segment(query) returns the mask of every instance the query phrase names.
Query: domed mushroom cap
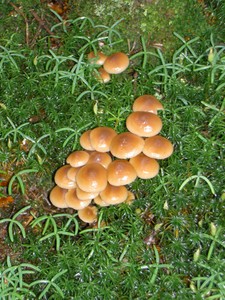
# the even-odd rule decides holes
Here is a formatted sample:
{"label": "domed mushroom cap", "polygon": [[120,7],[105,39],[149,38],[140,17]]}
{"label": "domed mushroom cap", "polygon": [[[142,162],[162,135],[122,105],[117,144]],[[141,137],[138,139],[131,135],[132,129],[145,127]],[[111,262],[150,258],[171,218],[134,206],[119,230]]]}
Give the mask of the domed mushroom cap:
{"label": "domed mushroom cap", "polygon": [[82,190],[78,187],[77,186],[76,191],[77,197],[81,200],[85,201],[86,200],[91,200],[98,196],[99,193],[97,192],[86,192]]}
{"label": "domed mushroom cap", "polygon": [[65,165],[61,167],[56,171],[54,178],[56,184],[60,187],[66,189],[72,189],[76,187],[76,182],[68,178],[67,173],[70,170],[71,166],[69,165]]}
{"label": "domed mushroom cap", "polygon": [[137,174],[133,166],[126,160],[117,159],[119,160],[115,160],[109,164],[107,171],[108,175],[108,181],[111,185],[118,186],[129,184],[135,180],[137,176]]}
{"label": "domed mushroom cap", "polygon": [[107,184],[107,172],[105,168],[101,165],[97,163],[89,163],[82,167],[81,167],[79,171],[77,172],[76,179],[77,184],[80,189],[86,192],[99,192],[105,189],[105,188]]}
{"label": "domed mushroom cap", "polygon": [[72,167],[68,170],[67,175],[68,179],[73,181],[76,182],[76,175],[78,171],[80,168],[81,167],[75,168],[76,167]]}
{"label": "domed mushroom cap", "polygon": [[112,160],[111,156],[107,153],[106,152],[92,151],[94,152],[90,152],[90,156],[88,162],[89,163],[97,163],[101,164],[104,168],[107,168],[109,164],[110,164]]}
{"label": "domed mushroom cap", "polygon": [[150,137],[158,134],[162,128],[162,122],[160,118],[156,114],[149,112],[140,111],[136,111],[136,112],[131,113],[128,117],[126,121],[126,126],[129,131],[139,136],[146,137]]}
{"label": "domed mushroom cap", "polygon": [[83,200],[79,199],[77,195],[77,191],[76,188],[74,189],[68,190],[66,194],[65,195],[65,201],[67,205],[67,207],[74,208],[72,209],[78,210],[82,209],[86,207],[90,204],[92,200],[91,199],[87,200]]}
{"label": "domed mushroom cap", "polygon": [[108,152],[112,140],[117,134],[115,130],[109,127],[104,127],[98,127],[93,129],[90,133],[90,141],[92,146],[96,151],[103,152]]}
{"label": "domed mushroom cap", "polygon": [[123,72],[129,65],[129,59],[127,55],[121,52],[117,52],[109,56],[108,57],[105,61],[103,66],[106,72],[107,72],[110,74],[118,74]]}
{"label": "domed mushroom cap", "polygon": [[100,194],[101,199],[106,203],[113,205],[115,205],[123,202],[127,199],[128,195],[128,191],[126,187],[124,186],[114,186],[108,183],[107,186]]}
{"label": "domed mushroom cap", "polygon": [[164,109],[163,106],[155,96],[151,95],[143,95],[139,97],[134,101],[134,102],[132,107],[133,111],[142,111],[151,112],[155,114],[157,114],[158,109],[159,110],[163,110]]}
{"label": "domed mushroom cap", "polygon": [[159,135],[155,135],[157,136],[147,138],[145,141],[145,146],[144,144],[143,152],[146,156],[157,159],[163,159],[167,158],[172,155],[173,151],[173,146],[171,142],[167,139],[166,138]]}
{"label": "domed mushroom cap", "polygon": [[100,206],[101,207],[105,207],[111,205],[103,201],[101,197],[100,196],[99,194],[98,196],[94,198],[94,203]]}
{"label": "domed mushroom cap", "polygon": [[103,52],[99,51],[96,53],[93,51],[88,54],[88,59],[91,64],[99,65],[103,65],[105,61],[107,58],[107,57]]}
{"label": "domed mushroom cap", "polygon": [[65,161],[73,167],[80,167],[86,164],[89,158],[89,156],[88,152],[82,150],[79,150],[75,151],[70,154],[69,155]]}
{"label": "domed mushroom cap", "polygon": [[96,74],[95,75],[96,79],[100,82],[105,83],[109,82],[111,78],[110,74],[107,72],[106,72],[104,68],[99,68]]}
{"label": "domed mushroom cap", "polygon": [[143,153],[141,153],[135,157],[131,158],[129,161],[136,171],[138,177],[142,179],[149,179],[154,177],[158,174],[159,170],[159,163],[154,159],[147,156]]}
{"label": "domed mushroom cap", "polygon": [[68,190],[66,189],[60,188],[60,187],[56,185],[51,191],[49,197],[49,198],[51,202],[55,207],[62,208],[67,208],[68,206],[65,200],[65,194],[66,194]]}
{"label": "domed mushroom cap", "polygon": [[95,150],[92,146],[91,144],[90,137],[91,129],[86,131],[80,136],[80,145],[86,150],[92,151]]}
{"label": "domed mushroom cap", "polygon": [[130,132],[126,132],[119,134],[113,138],[110,146],[110,150],[113,156],[121,159],[125,159],[133,157],[139,154],[143,149],[144,144],[144,140],[141,137],[134,134]]}
{"label": "domed mushroom cap", "polygon": [[84,222],[88,223],[92,223],[97,221],[97,214],[98,212],[97,207],[93,206],[87,206],[87,207],[78,211],[78,217]]}

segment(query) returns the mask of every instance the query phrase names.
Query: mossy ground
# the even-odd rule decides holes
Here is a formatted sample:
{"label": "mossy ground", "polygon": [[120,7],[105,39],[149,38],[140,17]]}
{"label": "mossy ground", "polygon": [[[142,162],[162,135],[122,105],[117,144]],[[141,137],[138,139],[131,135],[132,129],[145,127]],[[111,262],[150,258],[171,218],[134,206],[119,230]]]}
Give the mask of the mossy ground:
{"label": "mossy ground", "polygon": [[[222,2],[192,1],[107,1],[82,1],[54,2],[67,5],[62,20],[50,11],[46,1],[1,2],[0,25],[3,29],[0,38],[1,51],[0,62],[0,117],[1,205],[0,209],[1,223],[1,260],[3,265],[0,269],[2,299],[11,299],[7,292],[18,293],[18,299],[152,299],[223,299],[224,295],[224,203],[225,199],[224,156],[224,120],[224,90],[217,87],[224,82],[223,69],[209,68],[208,50],[212,45],[212,37],[216,46],[223,47],[222,12],[225,8]],[[54,184],[53,177],[58,167],[65,163],[66,156],[75,149],[80,149],[79,136],[87,129],[102,125],[114,128],[119,132],[125,131],[125,119],[129,115],[134,99],[141,94],[154,94],[162,101],[165,110],[159,114],[163,121],[162,135],[171,140],[175,147],[174,155],[160,163],[160,174],[152,180],[136,180],[129,188],[134,192],[136,199],[131,205],[124,204],[100,209],[99,224],[95,227],[76,221],[74,210],[59,210],[50,205],[48,194]],[[105,53],[121,50],[134,57],[125,73],[114,77],[106,86],[93,79],[93,68],[87,64],[86,54],[98,45],[103,41]],[[198,58],[207,67],[200,72],[182,71],[175,76],[169,64],[183,44],[172,32],[176,32],[187,42],[194,38],[200,38],[190,46]],[[24,264],[29,263],[39,268],[34,273],[21,276]],[[26,210],[15,218],[24,229],[24,235],[17,223],[10,222],[18,211],[27,206]],[[161,47],[168,69],[157,56],[157,47]],[[11,272],[6,256],[10,257],[13,266],[20,266]],[[190,52],[185,48],[178,58],[189,57]],[[31,9],[43,20],[46,27],[35,19]],[[218,66],[224,65],[224,51],[217,61]],[[215,81],[213,79],[211,70],[215,70]],[[8,184],[12,183],[10,197]],[[26,24],[30,34],[26,37]],[[15,11],[15,7],[21,6],[20,11]],[[64,20],[71,20],[64,26]],[[11,233],[9,224],[13,224]],[[112,25],[122,19],[116,26]],[[26,271],[32,267],[25,266]],[[46,32],[46,28],[54,33]],[[32,291],[35,296],[28,295]]]}

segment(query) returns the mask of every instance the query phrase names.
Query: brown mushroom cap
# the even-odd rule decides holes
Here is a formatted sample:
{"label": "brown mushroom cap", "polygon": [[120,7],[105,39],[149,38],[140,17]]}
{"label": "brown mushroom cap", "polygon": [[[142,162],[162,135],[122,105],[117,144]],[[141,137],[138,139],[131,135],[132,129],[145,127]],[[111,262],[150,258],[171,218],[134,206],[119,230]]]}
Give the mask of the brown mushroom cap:
{"label": "brown mushroom cap", "polygon": [[82,167],[81,167],[79,171],[77,172],[76,179],[77,184],[80,189],[86,192],[99,192],[105,189],[105,188],[107,184],[107,172],[105,168],[101,165],[97,163],[89,163]]}
{"label": "brown mushroom cap", "polygon": [[96,127],[98,128],[94,128],[90,133],[90,141],[92,146],[96,151],[103,152],[108,152],[112,140],[117,134],[115,130],[109,127]]}
{"label": "brown mushroom cap", "polygon": [[78,211],[78,216],[83,222],[92,223],[97,221],[97,211],[98,213],[97,207],[93,206],[87,206],[87,207]]}
{"label": "brown mushroom cap", "polygon": [[105,61],[107,58],[107,57],[103,52],[99,51],[96,53],[93,51],[88,54],[88,59],[91,64],[99,65],[103,65]]}
{"label": "brown mushroom cap", "polygon": [[80,145],[86,150],[92,151],[95,150],[92,146],[90,141],[90,137],[91,129],[86,131],[80,136]]}
{"label": "brown mushroom cap", "polygon": [[76,175],[78,171],[80,168],[71,167],[68,171],[67,174],[68,179],[72,180],[72,181],[76,182]]}
{"label": "brown mushroom cap", "polygon": [[133,111],[144,111],[151,112],[155,114],[157,114],[158,109],[159,110],[163,110],[164,109],[163,106],[155,96],[151,95],[143,95],[137,98],[136,99],[133,104],[133,108],[132,106]]}
{"label": "brown mushroom cap", "polygon": [[126,132],[119,134],[113,138],[110,146],[110,150],[113,156],[121,159],[125,159],[133,157],[139,154],[143,149],[144,144],[144,140],[141,137],[134,134],[130,132]]}
{"label": "brown mushroom cap", "polygon": [[128,191],[126,187],[124,186],[114,186],[108,183],[106,188],[101,192],[100,191],[100,196],[104,202],[110,204],[115,205],[123,202],[127,199],[128,193]]}
{"label": "brown mushroom cap", "polygon": [[158,174],[159,170],[159,163],[154,159],[147,156],[143,153],[141,153],[135,157],[131,158],[129,161],[136,171],[138,177],[144,179],[149,179],[154,177]]}
{"label": "brown mushroom cap", "polygon": [[68,190],[66,194],[65,195],[65,201],[67,205],[67,207],[74,208],[72,209],[78,210],[82,209],[86,207],[90,204],[92,200],[91,199],[87,200],[83,200],[79,199],[77,195],[77,191],[76,188],[74,189]]}
{"label": "brown mushroom cap", "polygon": [[149,112],[139,111],[135,111],[137,112],[132,112],[128,117],[126,121],[126,126],[129,131],[139,136],[146,137],[150,137],[158,134],[162,128],[162,122],[160,118],[156,114]]}
{"label": "brown mushroom cap", "polygon": [[129,65],[129,59],[127,55],[121,52],[117,52],[109,56],[108,57],[105,61],[103,66],[107,73],[108,72],[110,74],[118,74],[123,72]]}
{"label": "brown mushroom cap", "polygon": [[69,155],[65,161],[73,167],[80,167],[86,164],[89,158],[89,153],[83,150],[78,150],[76,151],[75,151],[70,154]]}
{"label": "brown mushroom cap", "polygon": [[60,187],[56,185],[51,191],[49,197],[49,198],[51,202],[55,207],[62,208],[67,208],[68,206],[65,200],[65,194],[66,194],[68,190],[66,189],[60,188]]}
{"label": "brown mushroom cap", "polygon": [[106,83],[110,81],[111,77],[109,73],[104,70],[106,69],[102,68],[99,68],[96,75],[96,79],[101,82],[104,83]]}
{"label": "brown mushroom cap", "polygon": [[82,190],[78,187],[77,186],[76,191],[77,197],[81,200],[85,201],[86,200],[91,200],[98,196],[99,193],[97,192],[98,193],[90,192],[86,192]]}
{"label": "brown mushroom cap", "polygon": [[126,204],[131,205],[135,199],[135,196],[133,192],[129,191],[128,190],[128,195],[125,201]]}
{"label": "brown mushroom cap", "polygon": [[172,155],[173,151],[173,146],[171,142],[167,139],[166,138],[159,135],[155,135],[157,136],[147,138],[145,141],[145,146],[144,144],[143,152],[146,156],[157,159],[163,159],[167,158]]}
{"label": "brown mushroom cap", "polygon": [[94,152],[90,152],[90,156],[88,162],[89,163],[98,163],[102,165],[103,167],[107,168],[109,164],[110,164],[112,160],[111,156],[107,153],[106,152],[92,151]]}
{"label": "brown mushroom cap", "polygon": [[107,171],[108,175],[108,181],[111,185],[118,186],[129,184],[135,180],[137,176],[137,174],[133,166],[126,160],[117,159],[119,160],[115,160],[109,164]]}
{"label": "brown mushroom cap", "polygon": [[94,198],[94,203],[102,207],[105,207],[111,205],[103,201],[101,197],[100,196],[99,194],[98,196]]}
{"label": "brown mushroom cap", "polygon": [[70,170],[71,166],[69,165],[65,165],[61,167],[56,171],[54,178],[56,184],[60,187],[66,189],[72,189],[76,187],[76,182],[68,178],[67,173]]}

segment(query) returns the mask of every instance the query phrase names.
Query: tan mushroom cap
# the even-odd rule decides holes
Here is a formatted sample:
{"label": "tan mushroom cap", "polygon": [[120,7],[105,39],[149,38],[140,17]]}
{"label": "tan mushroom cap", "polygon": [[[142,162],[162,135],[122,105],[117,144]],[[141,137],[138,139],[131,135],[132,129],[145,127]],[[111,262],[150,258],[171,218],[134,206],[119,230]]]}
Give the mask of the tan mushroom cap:
{"label": "tan mushroom cap", "polygon": [[86,164],[89,158],[89,153],[83,150],[78,150],[76,151],[75,151],[70,154],[69,155],[65,161],[73,167],[80,167]]}
{"label": "tan mushroom cap", "polygon": [[66,194],[68,190],[66,189],[60,188],[60,187],[56,185],[51,191],[49,197],[49,198],[51,202],[55,207],[62,208],[67,208],[68,206],[65,200],[65,194]]}
{"label": "tan mushroom cap", "polygon": [[67,173],[70,170],[71,166],[69,165],[65,165],[61,167],[56,171],[54,178],[56,184],[60,187],[66,189],[72,189],[76,187],[76,182],[68,178]]}
{"label": "tan mushroom cap", "polygon": [[77,197],[81,200],[85,201],[86,200],[91,200],[98,196],[99,193],[97,192],[98,193],[92,192],[86,192],[82,190],[78,187],[77,186],[76,191]]}
{"label": "tan mushroom cap", "polygon": [[98,127],[93,129],[90,133],[90,141],[92,146],[96,151],[103,152],[108,152],[112,140],[117,134],[115,130],[109,127],[104,127]]}
{"label": "tan mushroom cap", "polygon": [[155,135],[157,136],[147,138],[145,141],[145,144],[143,149],[143,153],[147,156],[157,159],[165,159],[172,155],[173,151],[173,146],[171,142],[166,138],[159,135]]}
{"label": "tan mushroom cap", "polygon": [[144,145],[144,141],[141,137],[134,134],[130,132],[125,132],[120,134],[119,134],[113,138],[110,146],[110,150],[113,156],[117,158],[124,159],[130,158],[135,156],[139,154],[143,149]]}
{"label": "tan mushroom cap", "polygon": [[137,174],[133,166],[126,160],[117,159],[119,160],[115,160],[109,164],[107,171],[108,175],[108,181],[111,185],[118,186],[129,184],[135,180],[137,176]]}
{"label": "tan mushroom cap", "polygon": [[106,152],[92,151],[94,152],[90,152],[90,156],[88,162],[89,163],[98,163],[102,165],[103,167],[107,168],[108,166],[112,161],[112,160],[111,156],[107,153]]}
{"label": "tan mushroom cap", "polygon": [[68,191],[65,195],[65,201],[68,207],[72,208],[76,210],[78,210],[82,209],[86,207],[90,204],[92,200],[83,200],[79,199],[77,195],[77,191],[76,188],[74,189],[68,190]]}
{"label": "tan mushroom cap", "polygon": [[99,194],[98,196],[93,199],[95,204],[99,205],[101,207],[105,207],[111,205],[103,201],[101,197],[100,196]]}
{"label": "tan mushroom cap", "polygon": [[83,222],[92,223],[97,221],[97,214],[98,212],[97,207],[93,206],[87,206],[87,207],[78,211],[78,216]]}
{"label": "tan mushroom cap", "polygon": [[90,137],[91,129],[86,131],[80,136],[80,145],[86,150],[92,151],[95,150],[92,146],[90,141]]}
{"label": "tan mushroom cap", "polygon": [[108,183],[106,188],[100,193],[100,196],[104,202],[109,204],[114,205],[124,202],[127,199],[128,195],[128,191],[126,187],[124,186],[114,186]]}
{"label": "tan mushroom cap", "polygon": [[130,205],[134,202],[135,198],[135,196],[133,192],[129,191],[128,190],[128,195],[125,201],[126,204]]}
{"label": "tan mushroom cap", "polygon": [[100,164],[96,163],[89,163],[82,167],[81,167],[79,171],[77,172],[76,179],[77,184],[80,189],[86,192],[99,192],[105,189],[105,188],[107,184],[107,172],[105,168]]}
{"label": "tan mushroom cap", "polygon": [[132,107],[133,111],[144,111],[151,112],[155,114],[157,114],[158,109],[159,110],[163,110],[164,109],[162,104],[161,103],[155,96],[151,95],[143,95],[139,97],[134,101],[134,102]]}
{"label": "tan mushroom cap", "polygon": [[91,64],[99,65],[103,65],[105,61],[107,58],[107,57],[103,52],[99,51],[96,53],[93,51],[88,54],[88,59]]}
{"label": "tan mushroom cap", "polygon": [[99,68],[95,77],[96,77],[96,78],[99,82],[106,83],[110,81],[111,77],[109,73],[104,70],[106,69],[102,68]]}
{"label": "tan mushroom cap", "polygon": [[141,153],[135,157],[131,158],[129,161],[136,171],[138,177],[142,179],[149,179],[155,177],[159,172],[159,163],[154,159],[147,156],[143,153]]}
{"label": "tan mushroom cap", "polygon": [[126,126],[129,131],[139,136],[144,137],[150,137],[158,134],[162,128],[162,122],[158,115],[154,114],[155,113],[140,111],[135,111],[137,112],[132,112],[128,117],[126,121]]}
{"label": "tan mushroom cap", "polygon": [[68,170],[67,175],[68,179],[72,180],[72,181],[76,182],[76,175],[77,173],[80,168],[81,167],[75,168],[76,167],[72,167]]}
{"label": "tan mushroom cap", "polygon": [[109,56],[108,57],[105,61],[103,65],[104,68],[106,72],[107,72],[110,74],[118,74],[123,72],[129,65],[129,59],[127,55],[121,52],[117,52]]}

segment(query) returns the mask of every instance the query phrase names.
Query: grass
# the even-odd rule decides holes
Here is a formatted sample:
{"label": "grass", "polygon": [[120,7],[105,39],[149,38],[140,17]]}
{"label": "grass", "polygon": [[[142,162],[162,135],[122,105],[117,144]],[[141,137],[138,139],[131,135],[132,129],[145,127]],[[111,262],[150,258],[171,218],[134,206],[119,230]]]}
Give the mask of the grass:
{"label": "grass", "polygon": [[[104,42],[103,48],[107,54],[121,48],[126,52],[130,51],[129,45],[119,29],[124,23],[120,20],[110,23],[100,24],[88,17],[73,17],[73,13],[65,20],[53,11],[46,12],[48,21],[52,24],[50,31],[54,33],[54,41],[42,31],[32,47],[28,47],[18,31],[13,33],[14,20],[0,42],[0,78],[1,82],[0,117],[0,229],[1,266],[0,271],[0,298],[4,300],[15,299],[211,299],[225,299],[224,280],[224,189],[225,185],[224,172],[224,117],[224,67],[225,47],[215,29],[220,27],[220,13],[224,6],[222,1],[213,1],[213,6],[206,7],[219,15],[217,23],[206,28],[204,41],[200,34],[187,39],[180,29],[173,34],[177,47],[169,52],[148,46],[148,35],[143,34],[134,51],[129,54],[131,62],[127,71],[119,76],[112,76],[112,80],[106,85],[101,84],[92,77],[93,67],[89,65],[86,58],[88,51],[99,49],[98,44]],[[116,206],[101,208],[97,224],[93,226],[80,222],[75,211],[71,209],[58,210],[49,203],[48,194],[54,184],[53,177],[57,168],[65,163],[65,159],[70,152],[80,148],[79,137],[87,129],[102,125],[112,127],[118,132],[125,131],[125,120],[131,111],[133,100],[141,94],[155,94],[162,102],[166,110],[159,113],[163,121],[162,134],[171,140],[175,147],[174,155],[160,163],[160,174],[151,180],[137,180],[129,186],[136,198],[132,205],[123,204]],[[30,2],[23,4],[24,10],[29,18]],[[2,6],[5,12],[9,13],[8,4],[3,1]],[[24,20],[19,15],[18,22],[24,26]],[[58,48],[51,47],[58,40]],[[11,19],[6,15],[6,23]]]}

